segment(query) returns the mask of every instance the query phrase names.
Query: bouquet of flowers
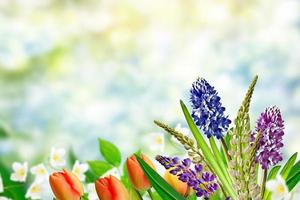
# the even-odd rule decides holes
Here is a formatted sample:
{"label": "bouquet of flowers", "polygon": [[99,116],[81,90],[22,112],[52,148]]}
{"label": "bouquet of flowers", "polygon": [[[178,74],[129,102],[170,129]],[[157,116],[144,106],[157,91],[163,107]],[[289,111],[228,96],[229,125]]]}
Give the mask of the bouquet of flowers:
{"label": "bouquet of flowers", "polygon": [[[300,161],[297,161],[297,153],[292,155],[284,165],[279,163],[283,160],[281,150],[283,146],[284,124],[280,110],[276,106],[268,107],[264,110],[256,121],[255,129],[251,129],[249,113],[250,103],[258,77],[257,76],[252,80],[241,106],[238,111],[235,120],[231,121],[226,114],[220,98],[215,88],[202,78],[197,79],[193,84],[190,91],[191,114],[182,100],[180,104],[185,118],[193,137],[187,135],[158,120],[153,122],[178,141],[185,148],[187,157],[183,158],[158,155],[154,158],[166,169],[163,177],[157,172],[156,167],[148,157],[139,151],[127,159],[122,167],[121,162],[121,153],[115,145],[108,141],[99,139],[100,151],[105,160],[88,161],[88,166],[77,161],[74,155],[71,156],[74,166],[72,172],[65,168],[61,171],[52,173],[49,177],[49,182],[53,193],[56,199],[61,200],[97,199],[106,200],[139,200],[143,199],[162,200],[191,200],[199,198],[204,199],[248,200],[291,199],[293,190],[300,180]],[[11,176],[11,180],[17,180],[21,176],[26,174],[21,166],[14,166],[15,171]],[[34,195],[34,192],[38,193],[41,188],[31,186],[27,192],[26,198],[40,199],[40,195]],[[50,154],[54,165],[61,162],[61,153],[57,151]],[[45,166],[42,165],[31,170],[37,174],[42,172],[48,178]],[[89,184],[84,186],[83,182]]]}

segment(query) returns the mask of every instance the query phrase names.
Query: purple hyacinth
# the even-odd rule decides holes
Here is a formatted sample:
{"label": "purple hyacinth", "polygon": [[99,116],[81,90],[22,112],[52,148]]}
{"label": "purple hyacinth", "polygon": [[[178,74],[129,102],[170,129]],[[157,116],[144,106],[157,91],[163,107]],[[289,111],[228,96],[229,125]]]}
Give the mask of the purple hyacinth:
{"label": "purple hyacinth", "polygon": [[284,122],[281,115],[279,108],[275,106],[266,108],[264,112],[260,116],[257,122],[256,131],[251,135],[253,139],[261,131],[261,137],[258,144],[258,149],[256,155],[256,162],[260,163],[263,169],[268,169],[270,165],[275,165],[282,160],[282,156],[280,150],[283,146],[282,142],[284,133]]}
{"label": "purple hyacinth", "polygon": [[221,99],[218,95],[217,91],[203,78],[198,78],[193,84],[189,94],[191,94],[190,98],[192,105],[193,110],[192,111],[192,116],[196,124],[207,136],[209,139],[213,135],[219,139],[223,137],[223,133],[226,132],[231,122],[228,118],[229,117],[224,115],[225,108],[222,105],[220,101]]}
{"label": "purple hyacinth", "polygon": [[177,176],[179,180],[188,184],[188,186],[192,188],[195,192],[198,197],[203,197],[207,198],[218,189],[218,185],[216,182],[216,178],[214,174],[208,172],[204,172],[203,170],[203,166],[199,164],[194,165],[189,158],[183,159],[185,160],[180,161],[180,159],[176,157],[172,158],[158,155],[157,157],[156,155],[156,160],[167,169],[170,170],[170,173]]}

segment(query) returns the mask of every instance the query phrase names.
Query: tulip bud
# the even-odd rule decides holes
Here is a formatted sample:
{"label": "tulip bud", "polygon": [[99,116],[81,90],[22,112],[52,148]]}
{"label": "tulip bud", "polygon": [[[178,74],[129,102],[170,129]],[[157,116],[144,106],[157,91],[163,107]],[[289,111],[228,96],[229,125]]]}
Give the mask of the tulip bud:
{"label": "tulip bud", "polygon": [[95,184],[96,189],[98,196],[101,200],[129,200],[129,196],[128,192],[123,184],[115,177],[111,175],[110,176],[103,178],[98,179]]}
{"label": "tulip bud", "polygon": [[84,193],[83,187],[79,180],[75,175],[70,172],[66,170],[61,171],[63,172],[57,172],[50,175],[49,180],[51,188],[56,198],[56,199],[63,200],[80,200],[81,197]]}
{"label": "tulip bud", "polygon": [[[145,175],[138,162],[135,156],[130,156],[132,157],[127,158],[126,165],[129,178],[134,188],[138,190],[147,190],[151,187],[150,183]],[[155,167],[149,158],[142,154],[141,157],[144,161],[154,169],[155,169]]]}
{"label": "tulip bud", "polygon": [[185,183],[179,180],[178,177],[172,174],[168,171],[167,170],[164,176],[164,178],[169,185],[174,188],[177,192],[183,196],[185,196],[186,195],[188,191],[188,187],[187,183]]}

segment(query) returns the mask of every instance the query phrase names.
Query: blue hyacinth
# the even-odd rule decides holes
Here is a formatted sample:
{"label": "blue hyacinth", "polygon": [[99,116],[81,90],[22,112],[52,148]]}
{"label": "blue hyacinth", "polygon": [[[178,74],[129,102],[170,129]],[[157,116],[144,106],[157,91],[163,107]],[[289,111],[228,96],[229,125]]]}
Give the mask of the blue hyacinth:
{"label": "blue hyacinth", "polygon": [[225,108],[222,105],[220,101],[221,98],[219,97],[217,92],[206,80],[202,78],[198,78],[193,84],[190,91],[191,95],[190,99],[192,104],[192,116],[196,124],[207,136],[209,139],[213,135],[218,139],[222,138],[224,132],[226,132],[231,122],[228,118],[229,117],[224,115]]}

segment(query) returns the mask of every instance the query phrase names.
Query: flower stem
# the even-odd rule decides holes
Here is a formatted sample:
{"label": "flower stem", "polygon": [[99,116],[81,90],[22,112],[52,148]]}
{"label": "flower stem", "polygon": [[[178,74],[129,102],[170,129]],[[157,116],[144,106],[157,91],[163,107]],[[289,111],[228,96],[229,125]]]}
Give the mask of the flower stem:
{"label": "flower stem", "polygon": [[231,159],[231,157],[228,152],[228,148],[224,139],[224,138],[219,139],[221,140],[221,142],[225,155],[227,159],[227,161],[228,163]]}
{"label": "flower stem", "polygon": [[135,190],[136,193],[139,199],[139,200],[143,200],[142,196],[139,191]]}
{"label": "flower stem", "polygon": [[152,194],[151,188],[147,190],[148,193],[151,199],[154,200],[153,193]]}
{"label": "flower stem", "polygon": [[263,199],[265,191],[265,186],[267,178],[267,169],[264,169],[263,172],[263,178],[261,186],[261,199]]}
{"label": "flower stem", "polygon": [[3,189],[6,189],[4,190],[15,188],[22,187],[25,185],[23,184],[17,184],[19,185],[14,185],[4,186]]}

